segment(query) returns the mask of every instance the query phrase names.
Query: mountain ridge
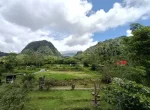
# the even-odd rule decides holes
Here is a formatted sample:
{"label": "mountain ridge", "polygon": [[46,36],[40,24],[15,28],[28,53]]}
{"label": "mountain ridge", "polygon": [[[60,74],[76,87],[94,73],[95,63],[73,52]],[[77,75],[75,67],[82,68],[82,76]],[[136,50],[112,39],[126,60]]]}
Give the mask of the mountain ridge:
{"label": "mountain ridge", "polygon": [[0,50],[0,57],[7,56],[8,54],[9,53],[1,52]]}

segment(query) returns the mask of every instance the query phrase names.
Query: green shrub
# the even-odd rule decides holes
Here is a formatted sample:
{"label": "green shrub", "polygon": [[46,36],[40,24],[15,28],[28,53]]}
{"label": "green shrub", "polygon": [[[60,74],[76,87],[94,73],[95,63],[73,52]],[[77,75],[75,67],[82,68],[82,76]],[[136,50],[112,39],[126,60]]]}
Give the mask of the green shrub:
{"label": "green shrub", "polygon": [[27,97],[27,91],[19,86],[20,85],[12,84],[14,85],[9,85],[5,91],[4,94],[0,100],[0,110],[23,110],[25,105],[25,103],[27,100],[26,95]]}
{"label": "green shrub", "polygon": [[132,81],[125,81],[119,78],[114,78],[112,84],[110,85],[106,88],[105,89],[105,96],[107,96],[106,98],[107,102],[112,103],[110,104],[114,105],[116,110],[150,110],[150,88],[144,86],[140,84],[138,84]]}
{"label": "green shrub", "polygon": [[2,72],[6,72],[6,70],[4,66],[5,65],[0,64],[0,76]]}
{"label": "green shrub", "polygon": [[92,64],[91,66],[91,70],[96,71],[97,69],[97,65],[96,64]]}
{"label": "green shrub", "polygon": [[34,82],[35,78],[34,74],[30,74],[32,73],[28,74],[25,74],[27,75],[23,76],[22,80],[24,88],[29,89],[33,88],[34,86]]}
{"label": "green shrub", "polygon": [[84,67],[89,67],[89,63],[86,61],[83,62]]}
{"label": "green shrub", "polygon": [[128,67],[126,71],[126,76],[125,77],[129,80],[136,81],[138,83],[142,83],[144,80],[145,75],[146,77],[146,69],[144,67],[140,66],[135,66],[137,67]]}

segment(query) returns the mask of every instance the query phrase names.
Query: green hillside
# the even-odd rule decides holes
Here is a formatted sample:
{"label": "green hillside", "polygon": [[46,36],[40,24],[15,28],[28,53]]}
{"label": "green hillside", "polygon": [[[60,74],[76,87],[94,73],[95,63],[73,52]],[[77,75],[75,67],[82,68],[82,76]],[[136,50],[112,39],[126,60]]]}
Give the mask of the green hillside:
{"label": "green hillside", "polygon": [[123,52],[122,49],[124,48],[123,39],[125,37],[119,37],[117,38],[108,40],[101,42],[100,42],[97,44],[89,48],[83,52],[81,52],[75,55],[77,56],[74,56],[83,60],[85,60],[91,63],[104,63],[108,61],[120,60],[120,59],[124,58]]}
{"label": "green hillside", "polygon": [[22,51],[21,53],[24,54],[29,52],[30,51],[34,52],[38,52],[44,55],[49,55],[54,56],[61,57],[61,56],[60,52],[56,49],[52,43],[45,40],[41,41],[37,41],[29,43]]}

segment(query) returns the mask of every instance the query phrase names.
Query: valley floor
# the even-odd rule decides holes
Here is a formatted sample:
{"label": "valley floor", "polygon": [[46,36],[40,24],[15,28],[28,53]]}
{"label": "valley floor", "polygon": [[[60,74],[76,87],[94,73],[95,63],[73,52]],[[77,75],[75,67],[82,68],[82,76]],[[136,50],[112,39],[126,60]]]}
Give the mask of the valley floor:
{"label": "valley floor", "polygon": [[[88,72],[82,71],[55,71],[50,70],[42,71],[40,69],[40,73],[39,71],[34,74],[35,76],[36,81],[35,86],[32,91],[29,92],[28,96],[29,100],[25,105],[25,110],[96,110],[96,108],[94,108],[94,105],[92,99],[94,99],[94,98],[91,93],[94,91],[94,87],[93,82],[94,80],[98,80],[101,76],[99,73],[95,72],[87,71]],[[49,88],[51,89],[48,90],[39,90],[38,80],[40,76],[41,77],[42,77],[45,76],[45,79],[48,80],[54,80],[56,83],[56,85]],[[104,106],[102,106],[103,110],[107,110],[108,108],[105,107],[111,107],[108,105],[103,101],[102,101],[99,103]],[[71,91],[71,87],[70,83],[72,83],[75,85],[75,89]],[[98,107],[97,110],[99,110]]]}

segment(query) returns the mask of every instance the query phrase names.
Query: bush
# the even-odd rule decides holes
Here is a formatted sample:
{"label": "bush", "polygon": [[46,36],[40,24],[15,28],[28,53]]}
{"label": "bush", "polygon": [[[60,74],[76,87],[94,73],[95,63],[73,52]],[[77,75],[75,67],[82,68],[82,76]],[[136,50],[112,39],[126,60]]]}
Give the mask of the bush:
{"label": "bush", "polygon": [[6,72],[6,70],[4,66],[5,65],[0,64],[0,76],[2,72]]}
{"label": "bush", "polygon": [[83,63],[84,67],[89,67],[89,63],[85,61]]}
{"label": "bush", "polygon": [[150,88],[144,86],[140,84],[138,84],[132,81],[125,81],[119,78],[114,78],[112,84],[110,85],[106,88],[105,89],[105,95],[107,96],[106,98],[107,102],[112,103],[110,104],[114,105],[116,110],[150,110]]}
{"label": "bush", "polygon": [[135,66],[137,67],[128,67],[126,71],[126,76],[125,77],[129,80],[136,81],[138,83],[142,83],[144,79],[144,78],[146,75],[146,69],[144,67],[140,66]]}
{"label": "bush", "polygon": [[0,110],[23,110],[25,105],[25,103],[27,100],[26,95],[27,97],[27,91],[19,86],[20,85],[13,84],[15,85],[9,85],[7,89],[5,90],[4,94],[0,100]]}
{"label": "bush", "polygon": [[22,80],[24,88],[29,89],[33,88],[34,86],[34,81],[35,77],[34,74],[33,74],[29,73],[31,74],[26,74],[23,78]]}
{"label": "bush", "polygon": [[97,65],[96,64],[92,64],[91,66],[91,70],[96,71],[97,69]]}
{"label": "bush", "polygon": [[102,78],[102,82],[107,84],[111,83],[111,76],[107,74],[105,74]]}

